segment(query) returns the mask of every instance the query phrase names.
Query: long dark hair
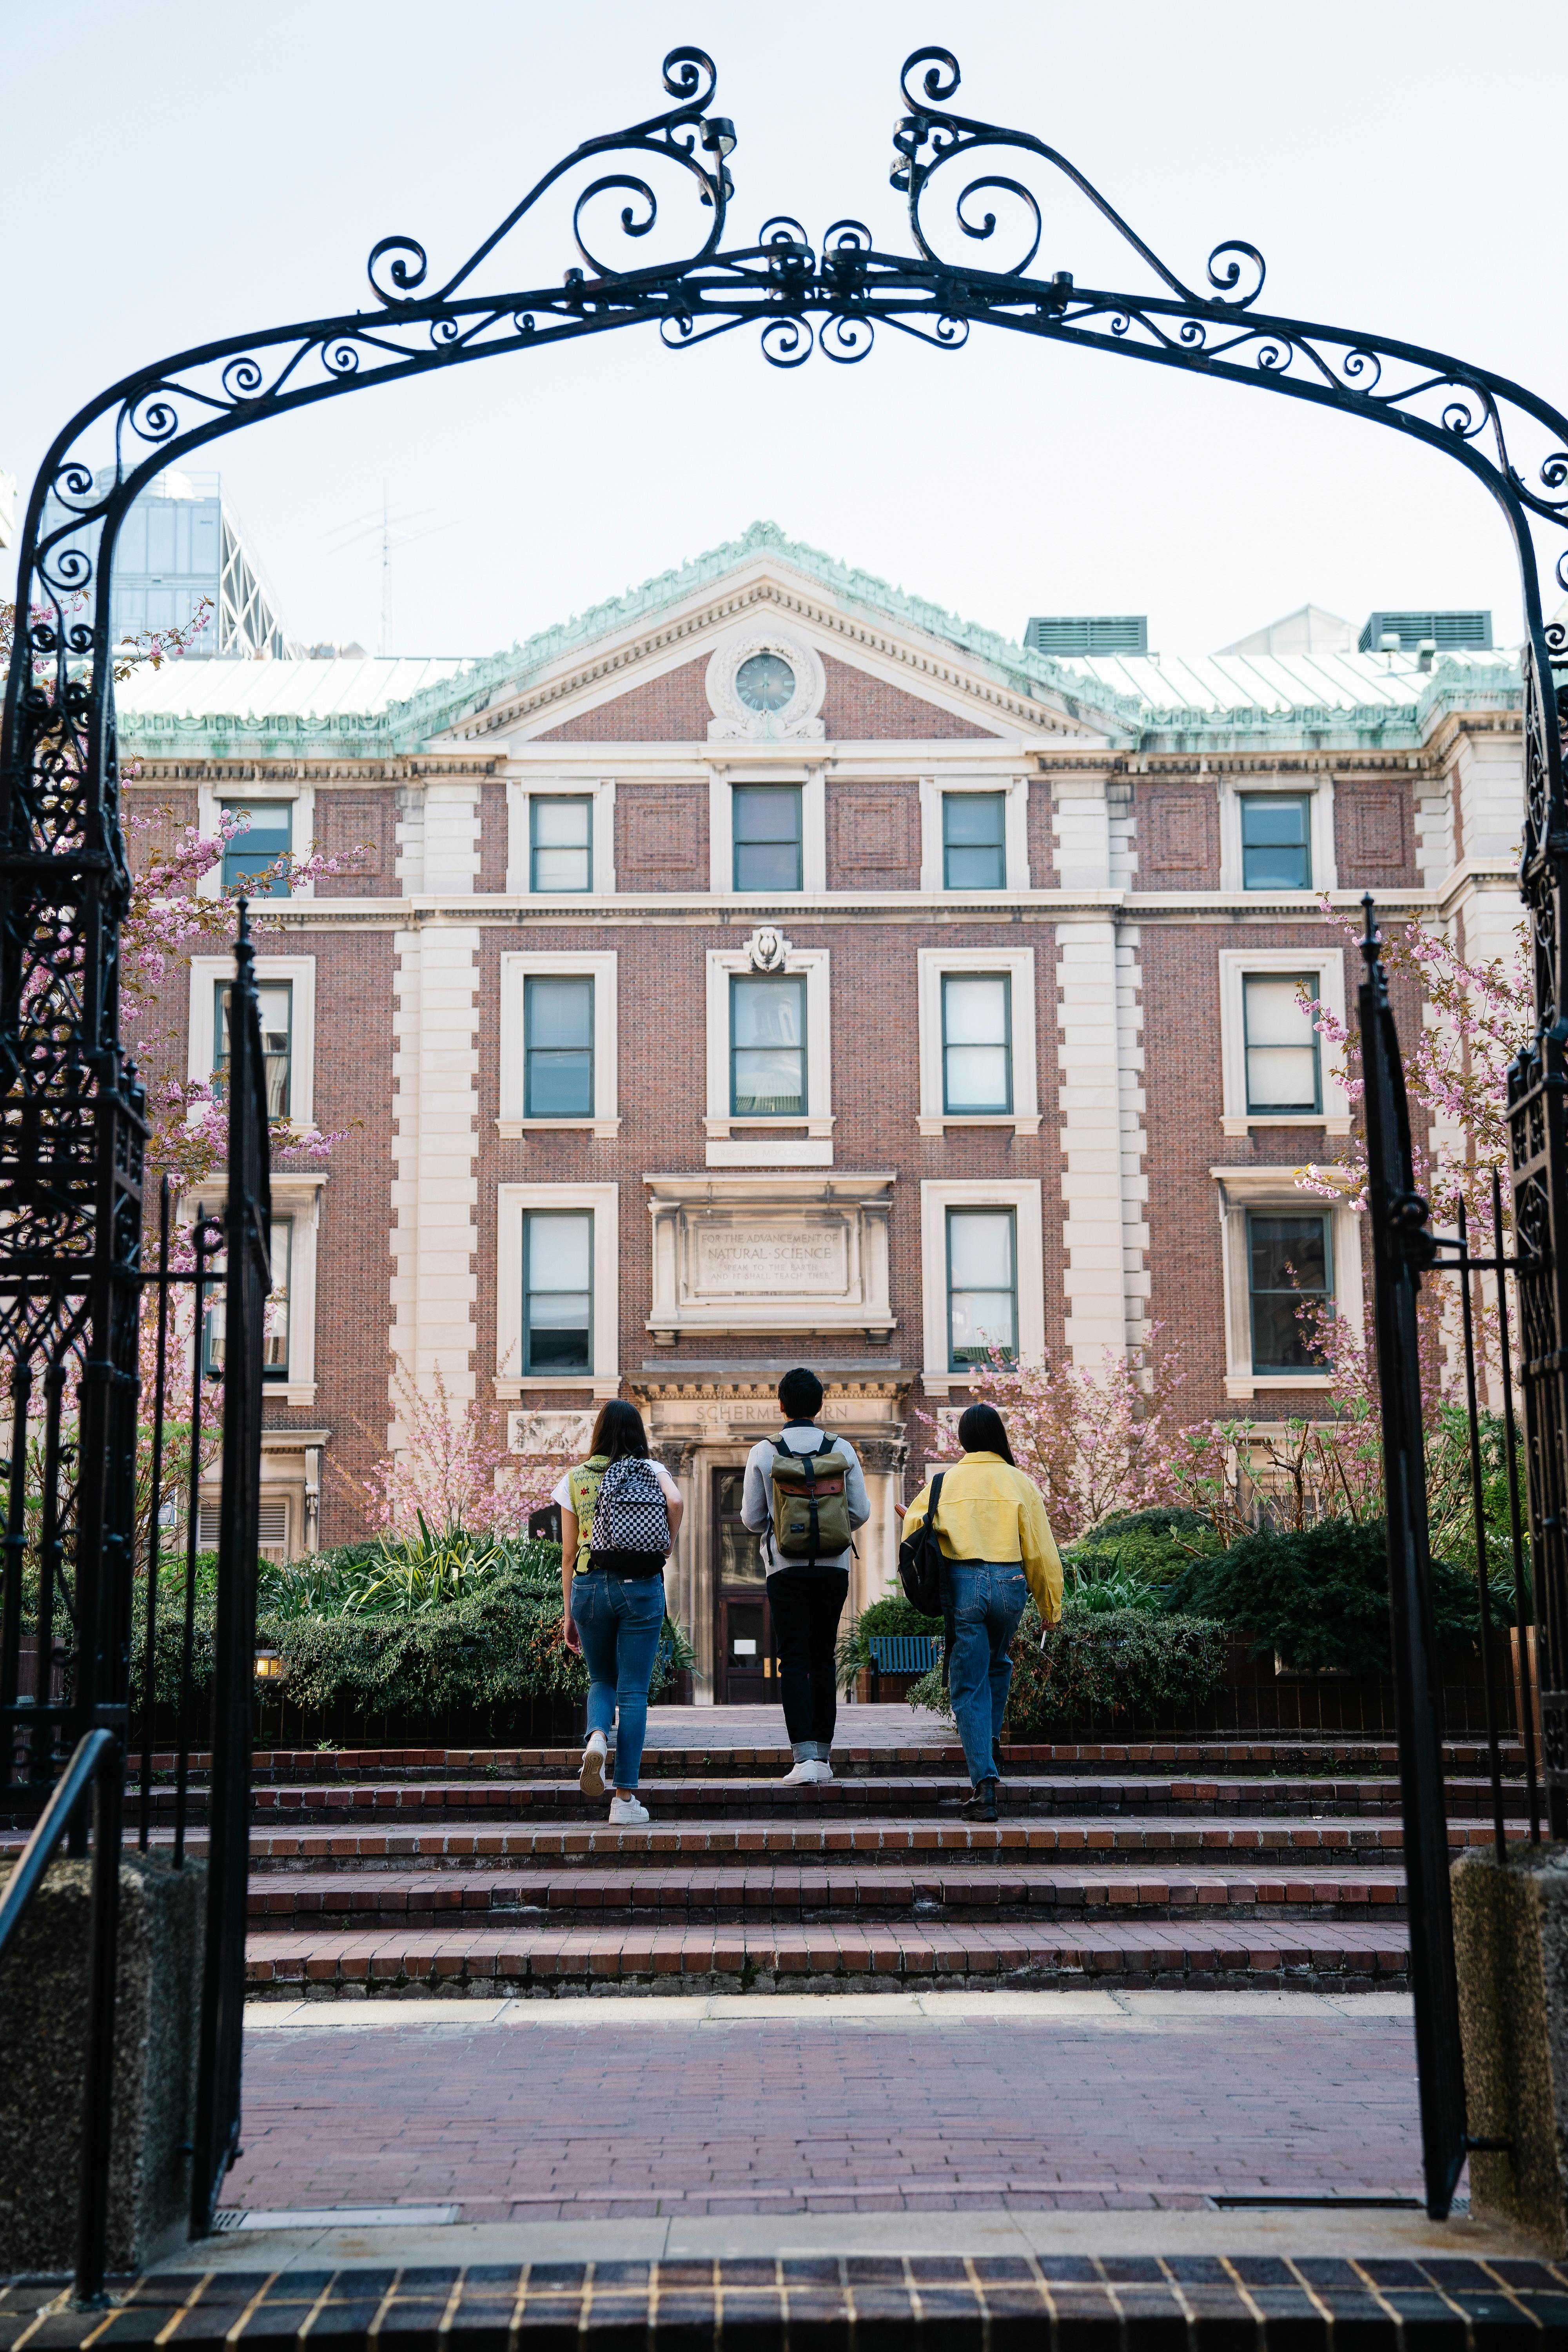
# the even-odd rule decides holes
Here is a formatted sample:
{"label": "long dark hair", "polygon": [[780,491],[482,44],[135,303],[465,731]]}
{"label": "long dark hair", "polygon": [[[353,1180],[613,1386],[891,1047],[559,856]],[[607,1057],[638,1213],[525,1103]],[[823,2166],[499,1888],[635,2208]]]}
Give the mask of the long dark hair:
{"label": "long dark hair", "polygon": [[644,1422],[637,1409],[623,1400],[610,1400],[602,1406],[595,1423],[590,1443],[590,1456],[605,1455],[611,1464],[625,1457],[648,1458],[648,1445]]}
{"label": "long dark hair", "polygon": [[996,1409],[988,1403],[977,1402],[967,1406],[960,1419],[957,1430],[958,1444],[965,1453],[984,1451],[996,1454],[1007,1464],[1016,1466],[1003,1420]]}

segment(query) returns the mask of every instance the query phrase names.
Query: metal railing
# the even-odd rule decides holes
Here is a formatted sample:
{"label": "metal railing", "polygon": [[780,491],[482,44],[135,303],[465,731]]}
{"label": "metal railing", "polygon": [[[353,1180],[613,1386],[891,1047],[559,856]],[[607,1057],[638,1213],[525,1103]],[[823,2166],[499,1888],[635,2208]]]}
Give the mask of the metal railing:
{"label": "metal railing", "polygon": [[[121,1227],[115,1261],[50,1266],[0,1255],[0,1296],[6,1308],[11,1442],[0,1587],[0,1806],[37,1822],[0,1897],[0,1964],[62,1844],[78,1859],[90,1852],[93,1868],[74,2298],[102,2300],[108,2256],[119,1948],[119,1880],[129,1747],[137,1531],[136,1421],[140,1318],[152,1305],[153,1364],[142,1626],[144,1635],[137,1847],[153,1853],[153,1719],[163,1475],[168,1454],[172,1297],[191,1286],[190,1371],[184,1578],[172,1864],[184,1866],[190,1793],[199,1494],[203,1471],[204,1319],[210,1293],[223,1289],[222,1486],[215,1611],[207,1890],[190,2200],[192,2234],[205,2232],[238,2137],[265,1301],[269,1285],[269,1158],[264,1059],[246,906],[239,901],[225,1213],[196,1223],[189,1267],[171,1265],[171,1185],[161,1185],[156,1269],[141,1264],[140,1182],[120,1186],[138,1221]],[[100,1126],[100,1153],[140,1179],[141,1095],[130,1083],[112,1091]],[[29,1607],[37,1630],[35,1690],[20,1691],[21,1642]]]}

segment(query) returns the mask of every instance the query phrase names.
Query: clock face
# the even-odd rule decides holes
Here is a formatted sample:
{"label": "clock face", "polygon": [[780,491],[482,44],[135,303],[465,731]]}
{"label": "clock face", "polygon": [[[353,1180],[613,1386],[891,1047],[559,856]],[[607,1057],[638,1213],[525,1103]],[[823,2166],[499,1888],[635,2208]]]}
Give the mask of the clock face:
{"label": "clock face", "polygon": [[781,656],[769,651],[752,656],[739,667],[735,679],[735,689],[742,702],[753,712],[773,714],[788,705],[796,691],[796,680],[790,665]]}

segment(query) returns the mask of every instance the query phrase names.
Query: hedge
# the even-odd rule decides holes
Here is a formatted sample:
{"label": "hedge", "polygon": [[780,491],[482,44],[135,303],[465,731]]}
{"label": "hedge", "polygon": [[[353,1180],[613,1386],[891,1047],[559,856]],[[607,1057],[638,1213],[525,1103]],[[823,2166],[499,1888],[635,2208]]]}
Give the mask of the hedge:
{"label": "hedge", "polygon": [[[1193,1561],[1161,1595],[1167,1610],[1206,1616],[1254,1637],[1254,1656],[1278,1654],[1291,1667],[1331,1668],[1358,1674],[1390,1671],[1390,1616],[1385,1526],[1382,1520],[1357,1523],[1331,1518],[1306,1529],[1247,1537],[1219,1555]],[[1443,1560],[1434,1560],[1431,1572],[1438,1643],[1473,1646],[1479,1632],[1479,1593],[1475,1579]],[[1511,1590],[1495,1583],[1489,1588],[1494,1622],[1505,1628],[1515,1621]]]}
{"label": "hedge", "polygon": [[[1058,1625],[1045,1629],[1033,1601],[1027,1603],[1012,1647],[1013,1679],[1005,1719],[1006,1736],[1023,1741],[1054,1727],[1130,1714],[1145,1720],[1202,1704],[1223,1680],[1228,1636],[1224,1625],[1195,1616],[1152,1615],[1137,1609],[1099,1612],[1067,1601]],[[952,1717],[952,1706],[939,1670],[924,1677],[910,1693],[910,1701]]]}
{"label": "hedge", "polygon": [[[455,1604],[402,1615],[261,1615],[258,1622],[258,1645],[279,1651],[286,1664],[283,1691],[291,1706],[308,1713],[341,1706],[364,1715],[434,1716],[450,1709],[499,1707],[527,1700],[578,1699],[587,1692],[587,1669],[563,1641],[560,1592],[544,1588],[537,1577],[507,1571]],[[159,1611],[152,1694],[159,1704],[178,1704],[184,1607]],[[192,1685],[199,1695],[214,1675],[214,1603],[197,1600]],[[668,1690],[689,1654],[668,1621],[651,1696]],[[132,1705],[141,1708],[145,1684],[145,1643],[140,1622],[133,1640]]]}

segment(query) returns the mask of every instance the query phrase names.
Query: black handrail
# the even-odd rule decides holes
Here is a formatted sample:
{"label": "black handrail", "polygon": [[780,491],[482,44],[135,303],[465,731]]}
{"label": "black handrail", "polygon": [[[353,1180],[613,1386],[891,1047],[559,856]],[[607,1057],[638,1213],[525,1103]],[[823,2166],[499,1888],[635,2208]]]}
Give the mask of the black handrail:
{"label": "black handrail", "polygon": [[33,1895],[68,1830],[80,1801],[96,1780],[107,1750],[119,1748],[114,1733],[100,1727],[84,1734],[32,1832],[0,1897],[0,1960],[19,1927]]}

